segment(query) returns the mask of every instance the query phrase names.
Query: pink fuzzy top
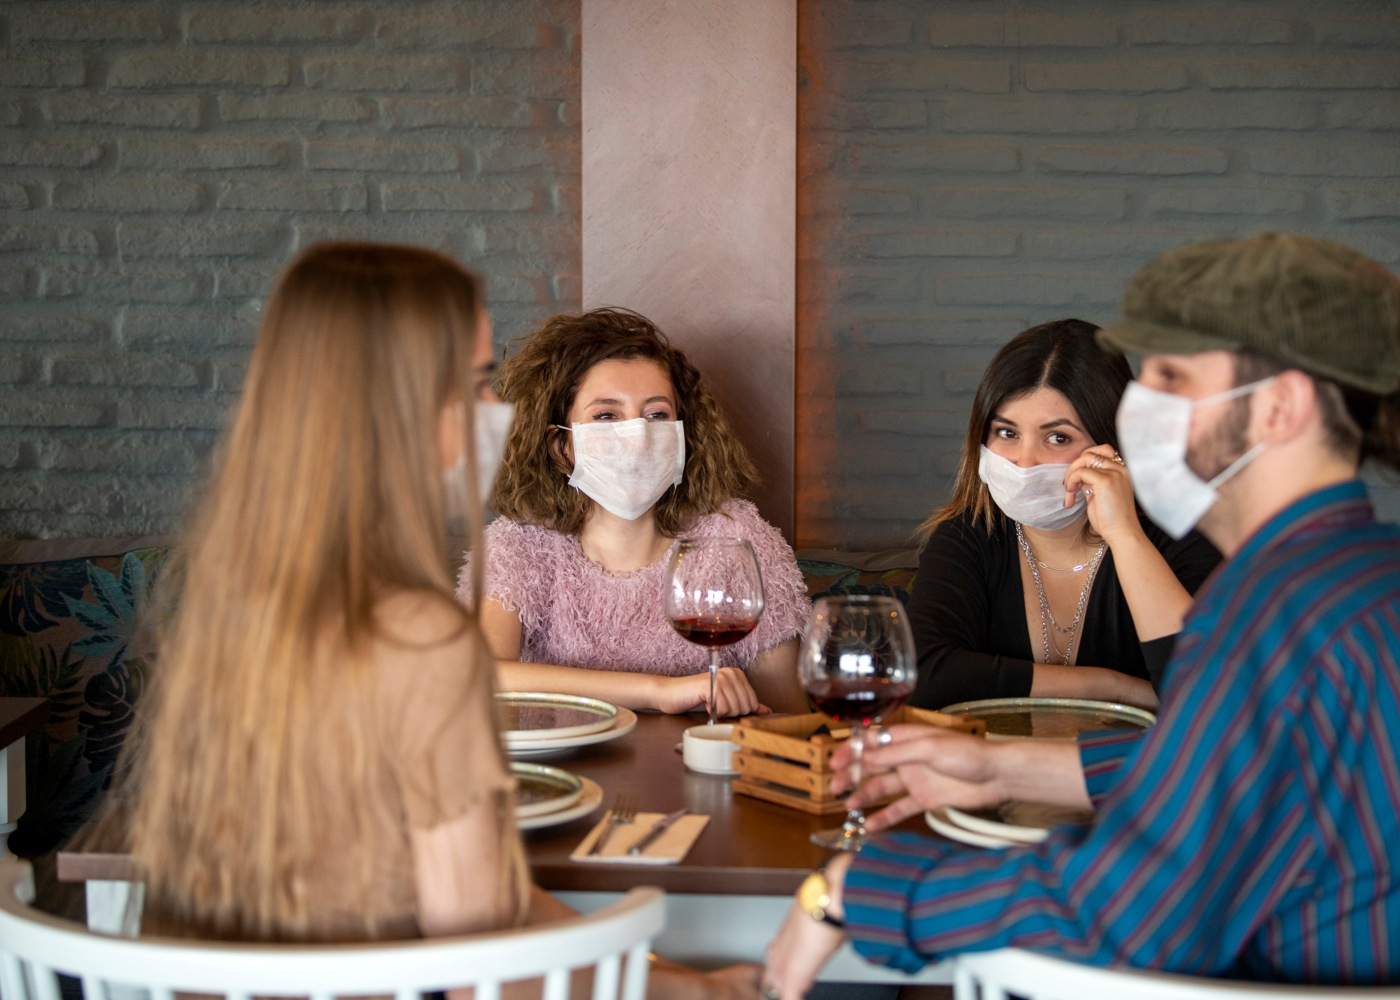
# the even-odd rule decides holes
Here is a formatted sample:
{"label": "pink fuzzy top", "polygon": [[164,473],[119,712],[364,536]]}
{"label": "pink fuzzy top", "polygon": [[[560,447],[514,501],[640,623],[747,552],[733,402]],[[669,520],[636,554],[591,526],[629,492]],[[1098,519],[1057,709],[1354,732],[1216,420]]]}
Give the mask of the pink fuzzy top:
{"label": "pink fuzzy top", "polygon": [[[485,595],[519,613],[522,623],[521,661],[676,676],[694,674],[709,663],[705,649],[682,638],[670,625],[663,611],[663,597],[671,553],[635,573],[614,575],[586,557],[576,537],[498,517],[485,531]],[[684,537],[722,536],[748,539],[757,556],[764,584],[765,610],[757,628],[741,641],[722,650],[722,664],[747,667],[758,654],[801,634],[811,604],[792,549],[775,528],[762,519],[751,502],[732,500],[718,513],[699,518]],[[469,598],[470,553],[459,578],[459,599]]]}

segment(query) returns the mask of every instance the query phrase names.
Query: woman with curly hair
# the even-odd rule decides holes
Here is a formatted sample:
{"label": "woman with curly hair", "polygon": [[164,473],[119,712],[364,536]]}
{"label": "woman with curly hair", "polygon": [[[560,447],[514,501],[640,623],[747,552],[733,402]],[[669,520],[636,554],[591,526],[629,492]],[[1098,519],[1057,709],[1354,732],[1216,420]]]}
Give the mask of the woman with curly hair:
{"label": "woman with curly hair", "polygon": [[[709,700],[708,656],[671,629],[663,610],[663,589],[671,551],[681,537],[723,536],[747,539],[759,558],[767,609],[755,631],[725,652],[734,664],[720,670],[715,696],[717,716],[808,709],[796,670],[796,646],[808,608],[805,586],[790,547],[743,496],[756,481],[757,472],[690,361],[648,319],[626,309],[606,308],[552,318],[501,363],[497,392],[517,409],[492,501],[501,516],[486,529],[482,628],[496,657],[503,689],[565,692],[601,698],[627,707],[677,713],[701,709]],[[458,597],[468,601],[473,562],[469,556]]]}

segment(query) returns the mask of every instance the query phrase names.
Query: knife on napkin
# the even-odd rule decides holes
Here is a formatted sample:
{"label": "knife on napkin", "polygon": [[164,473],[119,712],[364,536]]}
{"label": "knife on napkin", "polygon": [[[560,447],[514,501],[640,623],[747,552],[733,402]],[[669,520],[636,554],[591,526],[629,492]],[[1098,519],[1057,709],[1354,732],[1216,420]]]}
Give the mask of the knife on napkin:
{"label": "knife on napkin", "polygon": [[631,855],[640,854],[662,834],[672,824],[688,813],[688,809],[683,807],[664,816],[655,822],[649,831],[636,842],[630,846],[627,853]]}

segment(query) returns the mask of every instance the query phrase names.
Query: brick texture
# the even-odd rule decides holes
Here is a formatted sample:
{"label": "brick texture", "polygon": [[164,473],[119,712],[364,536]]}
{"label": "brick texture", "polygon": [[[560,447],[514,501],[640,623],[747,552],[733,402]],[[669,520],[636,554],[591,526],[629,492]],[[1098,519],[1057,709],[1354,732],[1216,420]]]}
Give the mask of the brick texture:
{"label": "brick texture", "polygon": [[499,340],[523,334],[553,313],[579,307],[579,11],[571,0],[348,0],[331,5],[149,0],[135,3],[0,1],[0,538],[175,532],[209,450],[242,384],[262,302],[287,256],[316,239],[346,237],[426,243],[449,252],[484,276]]}
{"label": "brick texture", "polygon": [[[0,537],[172,532],[243,378],[263,298],[288,255],[320,238],[418,242],[450,252],[485,275],[499,342],[580,303],[579,0],[346,0],[332,4],[0,0]],[[1269,228],[1295,229],[1348,242],[1393,266],[1400,265],[1400,61],[1400,10],[1392,0],[1254,0],[1247,4],[1137,0],[799,0],[798,545],[868,548],[908,546],[911,529],[947,494],[973,393],[989,356],[1020,328],[1064,315],[1110,321],[1126,279],[1153,255],[1184,242]],[[1400,517],[1400,490],[1377,491],[1383,512]]]}
{"label": "brick texture", "polygon": [[[1400,59],[1400,7],[1389,0],[1355,0],[1339,5],[1279,0],[1235,4],[1098,0],[1070,5],[1047,0],[801,0],[799,24],[799,299],[797,543],[863,549],[907,546],[918,523],[948,495],[977,382],[995,349],[1026,326],[1070,315],[1101,323],[1114,319],[1125,280],[1152,256],[1182,243],[1273,228],[1307,232],[1351,244],[1394,267],[1400,262]],[[1400,519],[1400,490],[1388,485],[1375,491],[1383,514]]]}

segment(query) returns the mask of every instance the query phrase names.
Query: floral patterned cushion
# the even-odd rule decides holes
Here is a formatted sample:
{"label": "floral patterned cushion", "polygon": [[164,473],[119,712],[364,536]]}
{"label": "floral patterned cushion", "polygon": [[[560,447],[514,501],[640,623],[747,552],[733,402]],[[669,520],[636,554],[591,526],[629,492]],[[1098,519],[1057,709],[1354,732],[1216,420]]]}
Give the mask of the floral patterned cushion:
{"label": "floral patterned cushion", "polygon": [[53,849],[68,839],[93,811],[107,787],[145,677],[150,648],[137,628],[137,613],[172,551],[167,545],[116,554],[0,565],[0,696],[43,696],[52,700],[48,726],[26,739],[27,806],[8,845],[17,855],[30,856]]}
{"label": "floral patterned cushion", "polygon": [[824,551],[802,550],[797,553],[799,567],[804,576],[809,596],[814,599],[821,596],[851,594],[871,594],[897,597],[903,603],[908,604],[917,568],[917,551],[905,550],[864,554],[828,550]]}

